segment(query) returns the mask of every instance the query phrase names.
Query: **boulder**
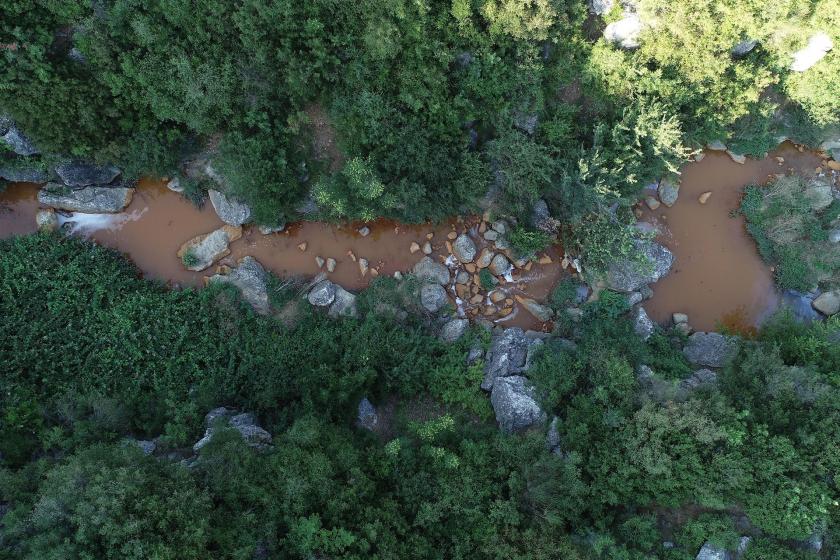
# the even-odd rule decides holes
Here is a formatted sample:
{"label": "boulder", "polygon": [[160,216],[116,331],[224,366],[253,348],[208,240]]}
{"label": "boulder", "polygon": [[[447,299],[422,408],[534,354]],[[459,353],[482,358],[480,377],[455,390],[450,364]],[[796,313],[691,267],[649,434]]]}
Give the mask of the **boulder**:
{"label": "boulder", "polygon": [[249,446],[258,449],[264,449],[272,442],[272,435],[256,424],[254,415],[247,413],[236,414],[236,411],[223,407],[209,411],[205,418],[205,435],[193,447],[194,453],[198,451],[210,442],[219,429],[231,428],[236,430]]}
{"label": "boulder", "polygon": [[514,116],[513,123],[514,127],[529,135],[533,135],[536,131],[539,120],[538,114],[525,111],[517,111]]}
{"label": "boulder", "polygon": [[336,295],[336,285],[332,282],[328,280],[322,280],[313,287],[308,294],[307,298],[310,304],[315,306],[322,307],[330,306],[334,302]]}
{"label": "boulder", "polygon": [[734,152],[731,150],[726,150],[727,155],[731,158],[734,162],[742,165],[746,163],[746,159],[747,159],[745,155]]}
{"label": "boulder", "polygon": [[603,32],[603,36],[606,41],[619,46],[624,49],[634,49],[639,47],[639,37],[642,30],[642,23],[638,15],[634,14],[626,14],[622,19],[607,25]]}
{"label": "boulder", "polygon": [[197,271],[203,270],[230,253],[229,244],[242,236],[242,227],[225,226],[207,234],[197,236],[183,244],[176,254],[184,263],[188,270]]}
{"label": "boulder", "polygon": [[166,186],[169,190],[178,193],[182,193],[186,189],[182,186],[180,177],[175,177],[167,182]]}
{"label": "boulder", "polygon": [[87,187],[75,190],[56,183],[48,183],[38,192],[38,199],[41,204],[50,207],[75,212],[99,214],[104,213],[118,213],[125,209],[131,201],[135,189],[126,187]]}
{"label": "boulder", "polygon": [[819,212],[832,204],[833,200],[832,187],[830,181],[825,177],[815,177],[809,181],[805,189],[804,194],[809,201],[812,210]]}
{"label": "boulder", "polygon": [[809,323],[816,320],[819,320],[823,317],[812,307],[813,298],[811,295],[792,290],[785,290],[782,294],[781,303],[782,307],[787,308],[798,322],[803,323]]}
{"label": "boulder", "polygon": [[448,297],[444,288],[438,284],[426,284],[421,287],[420,294],[421,305],[429,312],[434,313],[443,308],[448,302]]}
{"label": "boulder", "polygon": [[739,345],[737,338],[713,332],[696,332],[689,337],[683,352],[688,361],[694,364],[716,368],[721,368],[726,366],[738,355]]}
{"label": "boulder", "polygon": [[15,153],[22,156],[29,156],[39,154],[39,150],[34,146],[30,139],[23,134],[13,123],[12,123],[0,137],[5,144]]}
{"label": "boulder", "polygon": [[286,226],[285,222],[280,221],[277,225],[270,226],[266,225],[262,225],[258,226],[258,231],[263,235],[268,235],[284,231]]}
{"label": "boulder", "polygon": [[424,257],[413,267],[412,272],[419,281],[424,283],[431,282],[443,285],[448,284],[450,279],[449,271],[445,265],[435,262],[429,257]]}
{"label": "boulder", "polygon": [[210,283],[228,283],[237,287],[240,291],[244,300],[251,305],[256,312],[264,315],[269,313],[271,309],[269,302],[267,283],[268,277],[266,271],[258,261],[249,255],[239,261],[238,266],[225,275],[217,274],[208,279]]}
{"label": "boulder", "polygon": [[742,536],[739,541],[738,548],[734,551],[725,550],[708,542],[704,543],[695,560],[740,560],[743,556],[750,541],[750,537]]}
{"label": "boulder", "polygon": [[828,241],[833,244],[840,243],[840,228],[836,228],[828,231]]}
{"label": "boulder", "polygon": [[687,391],[693,390],[702,387],[706,387],[714,385],[717,383],[717,374],[713,371],[705,368],[695,371],[690,377],[683,379],[680,383],[680,388]]}
{"label": "boulder", "polygon": [[487,268],[491,263],[495,255],[493,252],[486,248],[483,248],[476,262],[476,266],[480,268]]}
{"label": "boulder", "polygon": [[497,378],[504,377],[522,372],[526,363],[529,345],[529,340],[520,328],[509,328],[492,338],[490,347],[487,353],[484,378],[480,387],[485,390],[491,390]]}
{"label": "boulder", "polygon": [[440,332],[439,337],[442,341],[451,343],[456,341],[461,338],[466,331],[469,325],[469,321],[466,319],[452,319],[443,326]]}
{"label": "boulder", "polygon": [[835,290],[833,291],[829,291],[822,294],[813,300],[812,305],[816,310],[828,316],[832,316],[840,312],[840,290]]}
{"label": "boulder", "polygon": [[233,226],[240,226],[248,222],[251,216],[251,210],[249,206],[233,199],[229,198],[219,191],[211,189],[208,192],[212,205],[220,219],[227,224]]}
{"label": "boulder", "polygon": [[546,447],[549,452],[556,452],[559,448],[561,444],[561,438],[559,432],[559,417],[554,416],[549,426],[546,436]]}
{"label": "boulder", "polygon": [[[534,227],[539,228],[544,224],[549,221],[551,217],[548,206],[545,200],[539,198],[533,205],[531,213],[531,217]],[[505,233],[504,231],[499,233]]]}
{"label": "boulder", "polygon": [[489,269],[491,273],[497,276],[504,276],[512,270],[512,265],[505,255],[499,253],[494,256],[489,266]]}
{"label": "boulder", "polygon": [[525,429],[537,423],[544,422],[546,417],[536,400],[534,388],[526,378],[521,376],[497,378],[491,393],[491,401],[497,421],[502,431],[506,433],[511,433]]}
{"label": "boulder", "polygon": [[722,140],[714,140],[707,144],[706,149],[714,151],[727,151],[727,147]]}
{"label": "boulder", "polygon": [[155,442],[150,440],[135,440],[133,443],[139,448],[144,455],[152,455],[156,449],[157,446]]}
{"label": "boulder", "polygon": [[588,4],[589,10],[592,14],[602,16],[608,13],[612,8],[614,4],[614,0],[589,0]]}
{"label": "boulder", "polygon": [[745,39],[736,44],[730,51],[733,56],[737,58],[744,57],[753,50],[758,45],[758,41],[754,39]]}
{"label": "boulder", "polygon": [[357,296],[338,285],[335,285],[335,296],[332,304],[327,314],[332,318],[341,317],[354,317],[357,315],[356,298]]}
{"label": "boulder", "polygon": [[526,298],[516,295],[515,298],[523,307],[527,311],[534,317],[543,322],[551,320],[553,313],[552,309],[535,301],[534,299]]}
{"label": "boulder", "polygon": [[804,48],[793,53],[793,60],[790,66],[790,70],[796,72],[804,72],[813,66],[823,58],[833,47],[833,43],[830,37],[824,32],[820,32],[810,37],[807,44]]}
{"label": "boulder", "polygon": [[72,161],[62,163],[56,166],[55,170],[65,185],[72,187],[81,187],[93,185],[105,185],[110,183],[119,176],[121,172],[119,168],[111,165],[96,165],[91,163],[79,161]]}
{"label": "boulder", "polygon": [[676,202],[678,198],[680,185],[674,183],[669,179],[665,178],[659,183],[658,190],[659,199],[666,207],[672,207]]}
{"label": "boulder", "polygon": [[634,332],[645,341],[651,337],[655,330],[655,324],[648,316],[644,308],[639,306],[634,313],[633,318]]}
{"label": "boulder", "polygon": [[378,424],[378,414],[376,409],[368,399],[367,397],[363,397],[358,406],[357,413],[357,425],[362,428],[370,431],[374,431]]}
{"label": "boulder", "polygon": [[637,251],[644,260],[648,261],[649,265],[641,264],[634,259],[626,258],[615,261],[610,265],[606,279],[608,287],[617,291],[628,293],[640,290],[643,286],[657,281],[669,272],[674,260],[673,254],[663,245],[649,241],[637,241],[635,245]]}
{"label": "boulder", "polygon": [[43,164],[36,162],[16,161],[14,160],[10,161],[0,160],[0,178],[4,179],[10,182],[19,182],[42,183],[49,181],[50,175]]}
{"label": "boulder", "polygon": [[41,231],[47,231],[51,232],[57,230],[59,226],[59,222],[55,209],[49,208],[47,209],[42,209],[37,212],[35,217],[37,228]]}
{"label": "boulder", "polygon": [[460,234],[452,244],[452,252],[457,259],[462,263],[472,262],[476,255],[477,249],[475,244],[467,234]]}

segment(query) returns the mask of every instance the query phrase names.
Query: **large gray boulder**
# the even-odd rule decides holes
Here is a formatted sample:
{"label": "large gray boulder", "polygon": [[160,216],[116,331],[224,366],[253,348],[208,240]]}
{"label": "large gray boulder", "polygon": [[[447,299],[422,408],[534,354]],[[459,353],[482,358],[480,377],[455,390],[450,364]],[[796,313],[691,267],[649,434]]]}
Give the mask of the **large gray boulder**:
{"label": "large gray boulder", "polygon": [[538,199],[532,207],[531,218],[533,225],[538,228],[545,225],[551,218],[550,212],[546,201],[542,199]]}
{"label": "large gray boulder", "polygon": [[840,312],[840,290],[832,290],[824,293],[815,298],[812,304],[815,309],[828,316],[832,316]]}
{"label": "large gray boulder", "polygon": [[812,210],[819,212],[831,205],[834,199],[833,197],[831,181],[825,177],[815,177],[810,180],[806,186],[804,193],[810,204]]}
{"label": "large gray boulder", "polygon": [[249,206],[226,196],[220,191],[211,189],[208,192],[211,203],[217,214],[222,221],[233,226],[239,226],[249,222],[251,215],[251,210]]}
{"label": "large gray boulder", "polygon": [[489,266],[489,269],[491,273],[497,276],[504,276],[512,270],[512,265],[505,255],[498,253],[493,258]]}
{"label": "large gray boulder", "polygon": [[680,185],[669,178],[663,178],[660,182],[658,188],[658,193],[660,201],[667,207],[672,207],[676,202],[678,200]]}
{"label": "large gray boulder", "polygon": [[335,299],[337,288],[335,284],[328,280],[322,280],[311,289],[307,297],[308,300],[311,305],[319,307],[326,307],[331,305]]}
{"label": "large gray boulder", "polygon": [[335,285],[335,296],[333,301],[329,308],[328,315],[333,318],[340,317],[354,317],[357,315],[356,298],[357,296],[338,285]]}
{"label": "large gray boulder", "polygon": [[225,226],[207,234],[199,235],[183,244],[176,254],[188,270],[197,271],[203,270],[230,253],[229,244],[242,236],[242,227]]}
{"label": "large gray boulder", "polygon": [[465,263],[472,262],[476,255],[477,249],[475,244],[471,238],[466,234],[460,234],[455,240],[452,245],[452,251],[454,255],[460,262]]}
{"label": "large gray boulder", "polygon": [[626,258],[615,261],[609,267],[606,280],[609,288],[618,291],[628,293],[640,290],[643,286],[657,281],[668,274],[675,258],[669,249],[660,244],[649,241],[636,241],[636,250],[643,260],[642,264],[631,258]]}
{"label": "large gray boulder", "polygon": [[722,335],[714,332],[696,332],[689,337],[683,352],[688,361],[694,364],[715,368],[721,368],[726,366],[737,356],[739,349],[739,343],[736,337]]}
{"label": "large gray boulder", "polygon": [[818,62],[833,48],[833,42],[829,36],[824,32],[820,32],[810,37],[805,47],[793,53],[793,60],[790,66],[790,70],[797,72],[803,72],[814,66]]}
{"label": "large gray boulder", "polygon": [[118,213],[125,209],[131,201],[134,192],[134,188],[122,187],[87,187],[74,190],[56,183],[48,183],[38,192],[38,199],[41,204],[50,207],[75,212],[99,214],[104,213]]}
{"label": "large gray boulder", "polygon": [[750,541],[750,537],[742,536],[736,550],[732,551],[715,546],[708,542],[704,543],[695,560],[740,560],[743,556]]}
{"label": "large gray boulder", "polygon": [[10,124],[2,134],[0,138],[14,153],[24,156],[29,156],[39,154],[39,151],[27,136],[24,135],[14,124]]}
{"label": "large gray boulder", "polygon": [[6,161],[0,160],[0,178],[4,179],[11,182],[20,182],[43,183],[48,182],[51,176],[43,164],[33,162],[11,161]]}
{"label": "large gray boulder", "polygon": [[208,444],[220,429],[235,429],[250,447],[258,449],[265,449],[272,441],[272,435],[256,424],[256,420],[253,414],[247,413],[237,414],[235,410],[224,407],[220,407],[210,411],[205,417],[205,434],[193,447],[194,452],[197,452]]}
{"label": "large gray boulder", "polygon": [[362,428],[371,431],[375,431],[379,419],[377,411],[373,404],[369,401],[367,397],[363,397],[358,406],[357,415],[357,425]]}
{"label": "large gray boulder", "polygon": [[731,49],[731,53],[734,57],[739,58],[745,56],[753,50],[758,44],[758,40],[752,39],[744,39],[738,43]]}
{"label": "large gray boulder", "polygon": [[454,318],[442,326],[439,337],[442,341],[451,343],[456,341],[461,338],[466,331],[469,325],[469,321],[465,319]]}
{"label": "large gray boulder", "polygon": [[432,313],[435,313],[444,307],[448,302],[448,297],[444,288],[438,284],[426,284],[421,287],[420,294],[420,300],[423,307],[428,311]]}
{"label": "large gray boulder", "polygon": [[449,269],[444,265],[435,262],[427,256],[422,259],[413,267],[412,271],[414,275],[419,281],[424,283],[429,282],[436,283],[442,285],[448,284],[450,279]]}
{"label": "large gray boulder", "polygon": [[643,307],[639,306],[635,311],[633,317],[634,332],[645,341],[651,337],[655,330],[655,323],[650,318]]}
{"label": "large gray boulder", "polygon": [[534,388],[526,378],[521,376],[498,378],[494,384],[491,396],[491,401],[497,421],[503,432],[512,433],[529,427],[538,423],[545,422],[546,416],[536,401]]}
{"label": "large gray boulder", "polygon": [[213,276],[209,279],[209,283],[228,283],[237,287],[240,291],[244,300],[252,306],[257,313],[265,315],[269,313],[271,309],[269,302],[267,284],[268,276],[265,270],[257,260],[250,256],[246,256],[239,261],[238,266],[225,275],[219,274]]}
{"label": "large gray boulder", "polygon": [[589,10],[592,14],[602,16],[607,13],[611,10],[614,4],[614,0],[589,0],[588,4]]}
{"label": "large gray boulder", "polygon": [[121,173],[120,169],[111,165],[96,165],[88,162],[78,161],[72,161],[59,164],[55,167],[55,171],[59,176],[64,184],[71,187],[81,187],[93,185],[106,185],[114,181]]}
{"label": "large gray boulder", "polygon": [[509,376],[524,371],[528,355],[528,351],[531,341],[520,328],[505,329],[501,334],[493,336],[490,347],[487,353],[484,378],[481,384],[481,388],[488,391],[492,389],[497,378]]}
{"label": "large gray boulder", "polygon": [[683,379],[680,383],[680,389],[687,391],[691,391],[703,387],[709,387],[715,385],[717,382],[717,374],[713,371],[705,368],[695,371],[690,377]]}
{"label": "large gray boulder", "polygon": [[606,41],[614,44],[624,49],[634,49],[640,46],[639,39],[642,29],[642,22],[637,14],[631,13],[625,15],[622,19],[607,25],[603,32],[603,36]]}

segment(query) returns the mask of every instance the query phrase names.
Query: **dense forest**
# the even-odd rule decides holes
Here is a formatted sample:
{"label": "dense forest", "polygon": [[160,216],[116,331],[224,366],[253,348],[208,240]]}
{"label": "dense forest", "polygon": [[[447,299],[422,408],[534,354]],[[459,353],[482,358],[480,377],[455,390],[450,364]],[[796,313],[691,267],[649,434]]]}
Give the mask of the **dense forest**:
{"label": "dense forest", "polygon": [[[542,416],[528,430],[499,429],[485,383],[491,348],[503,335],[474,323],[454,342],[438,335],[440,321],[418,306],[414,279],[379,278],[359,295],[354,316],[329,316],[315,307],[304,278],[268,278],[269,313],[259,313],[230,285],[177,289],[146,279],[124,256],[86,240],[45,232],[0,240],[0,560],[366,559],[840,560],[840,315],[806,324],[782,310],[757,330],[723,331],[728,360],[699,371],[684,351],[689,334],[677,324],[640,331],[632,297],[607,289],[563,315],[577,294],[577,281],[565,280],[553,291],[554,331],[529,346],[523,360]],[[815,148],[840,150],[840,1],[780,0],[772,5],[752,0],[212,0],[3,0],[0,20],[0,169],[37,174],[67,160],[118,166],[125,178],[177,177],[188,199],[199,200],[219,175],[228,195],[249,204],[255,224],[270,226],[306,218],[335,222],[383,217],[413,224],[484,212],[507,218],[516,254],[530,257],[557,239],[597,276],[619,258],[635,259],[641,235],[632,210],[646,185],[674,175],[707,145],[724,143],[733,156],[762,156],[787,139]],[[747,190],[739,211],[781,288],[840,287],[840,255],[831,234],[840,217],[840,200],[804,201],[804,180],[790,177]],[[38,150],[17,149],[6,130],[21,130]],[[212,173],[193,175],[185,162],[212,161]],[[819,62],[806,66],[795,53],[821,48]]]}

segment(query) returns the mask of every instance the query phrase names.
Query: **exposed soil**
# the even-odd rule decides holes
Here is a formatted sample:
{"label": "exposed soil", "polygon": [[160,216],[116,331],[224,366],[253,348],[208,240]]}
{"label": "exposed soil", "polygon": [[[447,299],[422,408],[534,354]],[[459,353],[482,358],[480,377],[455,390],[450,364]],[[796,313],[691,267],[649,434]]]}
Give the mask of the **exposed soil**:
{"label": "exposed soil", "polygon": [[308,107],[305,112],[309,119],[313,135],[312,141],[312,145],[315,157],[320,160],[328,162],[330,171],[334,172],[338,170],[343,166],[345,159],[344,155],[340,150],[337,144],[336,137],[336,132],[326,112],[322,106],[317,104],[313,104]]}

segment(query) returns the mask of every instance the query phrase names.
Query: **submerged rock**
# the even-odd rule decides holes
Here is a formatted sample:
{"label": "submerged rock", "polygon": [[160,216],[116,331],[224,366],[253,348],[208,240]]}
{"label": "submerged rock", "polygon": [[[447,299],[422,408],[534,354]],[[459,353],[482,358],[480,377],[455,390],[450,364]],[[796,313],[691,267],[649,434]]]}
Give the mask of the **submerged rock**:
{"label": "submerged rock", "polygon": [[420,282],[433,282],[442,285],[447,284],[450,278],[449,271],[443,264],[436,263],[429,257],[423,257],[413,268],[412,272]]}
{"label": "submerged rock", "polygon": [[249,206],[231,198],[219,191],[211,189],[208,192],[212,205],[220,219],[227,224],[233,226],[239,226],[249,222],[251,215],[251,210]]}
{"label": "submerged rock", "polygon": [[669,272],[674,260],[673,254],[663,245],[649,241],[636,241],[636,248],[641,257],[649,263],[648,265],[626,258],[613,262],[609,268],[606,281],[609,288],[618,291],[627,293],[640,290],[643,286],[657,281]]}
{"label": "submerged rock", "polygon": [[534,388],[526,378],[521,376],[498,378],[494,384],[491,395],[491,401],[497,421],[503,432],[510,433],[519,431],[546,420],[546,416],[536,401]]}
{"label": "submerged rock", "polygon": [[782,301],[780,305],[790,311],[794,318],[801,323],[809,323],[813,321],[822,319],[821,315],[813,308],[812,304],[813,298],[809,294],[805,294],[794,290],[785,290],[782,294]]}
{"label": "submerged rock", "polygon": [[38,192],[38,199],[41,204],[54,208],[74,212],[101,214],[102,213],[118,213],[128,206],[134,193],[134,189],[126,187],[87,187],[74,190],[56,183],[48,183]]}
{"label": "submerged rock", "polygon": [[824,32],[820,32],[810,37],[807,44],[804,48],[793,53],[793,60],[790,66],[790,70],[797,72],[804,72],[813,66],[823,58],[833,47],[833,43],[830,37]]}
{"label": "submerged rock", "polygon": [[238,266],[227,275],[217,274],[210,278],[210,283],[229,283],[237,287],[240,291],[244,300],[252,306],[257,313],[264,315],[270,313],[270,307],[267,286],[267,273],[260,263],[251,256],[246,256],[239,261]]}
{"label": "submerged rock", "polygon": [[242,236],[242,227],[225,226],[207,234],[197,236],[182,245],[177,254],[188,270],[197,271],[203,270],[230,253],[229,244]]}
{"label": "submerged rock", "polygon": [[548,321],[553,317],[553,309],[539,303],[533,299],[529,298],[524,298],[516,294],[515,298],[523,307],[527,311],[534,317],[543,322]]}
{"label": "submerged rock", "polygon": [[696,332],[690,336],[683,352],[688,361],[694,364],[717,368],[725,367],[737,356],[739,349],[738,339],[735,337],[722,335],[714,332]]}
{"label": "submerged rock", "polygon": [[63,162],[56,166],[55,170],[65,185],[72,187],[82,187],[92,185],[106,185],[114,181],[121,173],[120,169],[111,165],[96,165],[91,163],[79,161]]}

